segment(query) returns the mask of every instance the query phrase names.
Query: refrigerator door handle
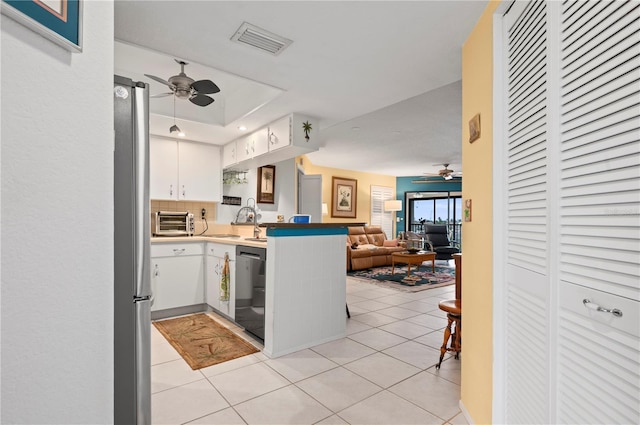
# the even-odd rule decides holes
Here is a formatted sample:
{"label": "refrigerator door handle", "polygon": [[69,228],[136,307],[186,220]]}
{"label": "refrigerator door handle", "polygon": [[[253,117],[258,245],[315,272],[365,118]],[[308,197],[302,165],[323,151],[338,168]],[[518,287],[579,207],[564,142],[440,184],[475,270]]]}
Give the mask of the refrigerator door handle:
{"label": "refrigerator door handle", "polygon": [[145,296],[151,294],[150,281],[150,232],[149,179],[149,149],[148,128],[149,116],[147,87],[136,85],[135,90],[134,119],[135,145],[136,177],[135,200],[136,220],[135,250],[136,254],[136,296]]}

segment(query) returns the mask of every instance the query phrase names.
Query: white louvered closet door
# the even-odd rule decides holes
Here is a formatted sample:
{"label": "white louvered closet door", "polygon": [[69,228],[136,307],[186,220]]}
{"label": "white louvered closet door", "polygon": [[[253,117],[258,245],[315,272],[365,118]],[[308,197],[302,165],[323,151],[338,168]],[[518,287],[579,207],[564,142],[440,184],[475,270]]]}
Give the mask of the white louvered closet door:
{"label": "white louvered closet door", "polygon": [[384,211],[384,201],[394,199],[393,189],[390,187],[378,186],[372,185],[370,191],[371,207],[370,216],[370,224],[373,226],[380,226],[388,239],[394,239],[395,237],[393,233],[393,213]]}
{"label": "white louvered closet door", "polygon": [[[596,2],[564,1],[561,12],[561,66],[560,215],[560,302],[558,340],[558,423],[640,423],[640,92],[640,3],[636,1]],[[621,310],[622,317],[596,310],[596,306]]]}
{"label": "white louvered closet door", "polygon": [[504,418],[506,423],[640,423],[640,2],[634,1],[515,2],[504,18],[507,86],[507,145],[506,164],[507,192],[506,307],[505,311]]}
{"label": "white louvered closet door", "polygon": [[549,214],[547,203],[547,95],[547,31],[546,24],[547,8],[545,2],[515,3],[507,16],[507,117],[507,249],[505,346],[507,359],[505,366],[506,394],[505,406],[507,423],[548,423],[549,365],[547,350],[550,341],[548,327],[549,284],[547,261],[549,237],[547,218]]}

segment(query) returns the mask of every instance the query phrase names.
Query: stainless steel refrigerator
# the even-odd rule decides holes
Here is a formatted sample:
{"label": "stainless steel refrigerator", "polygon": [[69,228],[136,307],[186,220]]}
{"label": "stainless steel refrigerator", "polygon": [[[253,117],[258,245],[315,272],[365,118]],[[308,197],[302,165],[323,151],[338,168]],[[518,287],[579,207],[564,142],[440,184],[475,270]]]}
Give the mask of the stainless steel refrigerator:
{"label": "stainless steel refrigerator", "polygon": [[114,132],[115,136],[114,159],[114,397],[114,424],[151,424],[150,341],[150,306],[151,302],[150,273],[149,141],[148,132],[149,115],[148,108],[148,85],[115,75],[114,82]]}

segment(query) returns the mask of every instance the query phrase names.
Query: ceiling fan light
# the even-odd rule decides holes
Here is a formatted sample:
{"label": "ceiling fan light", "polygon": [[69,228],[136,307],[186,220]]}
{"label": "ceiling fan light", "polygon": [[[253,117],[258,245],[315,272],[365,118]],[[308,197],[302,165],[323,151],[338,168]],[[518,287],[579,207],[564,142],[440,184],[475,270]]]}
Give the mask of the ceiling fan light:
{"label": "ceiling fan light", "polygon": [[443,176],[444,180],[452,180],[453,178],[454,177],[450,174],[445,175]]}

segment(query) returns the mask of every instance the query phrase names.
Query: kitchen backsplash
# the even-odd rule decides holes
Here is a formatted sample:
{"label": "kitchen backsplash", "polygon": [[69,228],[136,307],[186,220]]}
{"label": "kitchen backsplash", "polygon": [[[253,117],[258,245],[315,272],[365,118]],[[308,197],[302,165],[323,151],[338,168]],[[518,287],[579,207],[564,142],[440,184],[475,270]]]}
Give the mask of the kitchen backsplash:
{"label": "kitchen backsplash", "polygon": [[205,215],[210,231],[216,220],[216,202],[178,201],[155,200],[151,199],[151,213],[154,213],[158,211],[186,211],[191,213],[194,215],[195,233],[196,235],[202,233],[205,229],[205,222],[201,217],[201,211],[204,207],[206,211]]}

